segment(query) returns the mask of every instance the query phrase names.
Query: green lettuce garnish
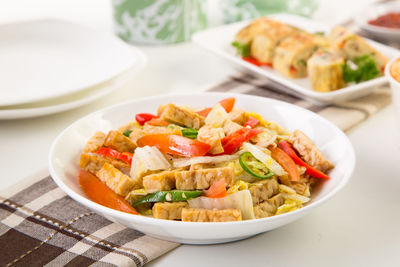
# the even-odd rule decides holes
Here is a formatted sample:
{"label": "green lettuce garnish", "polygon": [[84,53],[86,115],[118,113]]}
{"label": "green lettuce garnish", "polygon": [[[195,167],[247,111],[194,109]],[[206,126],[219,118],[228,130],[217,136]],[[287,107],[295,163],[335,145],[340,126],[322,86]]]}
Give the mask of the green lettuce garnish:
{"label": "green lettuce garnish", "polygon": [[351,61],[344,64],[343,71],[343,77],[345,81],[349,83],[352,82],[358,83],[364,81],[370,80],[380,76],[380,72],[375,61],[368,55],[363,55],[363,56],[355,58]]}
{"label": "green lettuce garnish", "polygon": [[235,41],[235,42],[232,43],[232,47],[233,46],[237,49],[237,53],[242,56],[245,57],[249,57],[250,55],[250,45],[246,44],[240,44],[240,43]]}

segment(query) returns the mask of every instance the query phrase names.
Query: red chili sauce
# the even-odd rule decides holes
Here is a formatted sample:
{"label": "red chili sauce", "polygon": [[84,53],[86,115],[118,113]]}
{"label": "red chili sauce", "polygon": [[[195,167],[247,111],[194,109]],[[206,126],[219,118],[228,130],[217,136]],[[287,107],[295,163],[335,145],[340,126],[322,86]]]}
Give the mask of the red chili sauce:
{"label": "red chili sauce", "polygon": [[387,27],[389,28],[400,29],[400,12],[393,12],[383,15],[378,17],[378,18],[368,21],[369,24],[376,26]]}

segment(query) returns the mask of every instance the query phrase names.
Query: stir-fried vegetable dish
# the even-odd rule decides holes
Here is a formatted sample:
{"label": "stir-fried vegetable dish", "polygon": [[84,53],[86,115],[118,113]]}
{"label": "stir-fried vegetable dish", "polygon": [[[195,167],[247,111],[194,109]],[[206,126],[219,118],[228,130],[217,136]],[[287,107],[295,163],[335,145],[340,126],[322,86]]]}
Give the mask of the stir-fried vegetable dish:
{"label": "stir-fried vegetable dish", "polygon": [[278,124],[256,113],[235,107],[235,98],[226,98],[210,107],[199,109],[181,105],[167,104],[159,107],[156,114],[143,113],[131,115],[136,119],[117,129],[111,130],[107,133],[96,132],[83,149],[80,160],[81,171],[78,177],[82,189],[91,200],[110,208],[129,213],[162,219],[195,222],[221,222],[246,220],[270,217],[302,208],[310,199],[313,186],[317,181],[325,181],[329,179],[328,173],[334,166],[317,148],[307,136],[299,130],[289,132]]}

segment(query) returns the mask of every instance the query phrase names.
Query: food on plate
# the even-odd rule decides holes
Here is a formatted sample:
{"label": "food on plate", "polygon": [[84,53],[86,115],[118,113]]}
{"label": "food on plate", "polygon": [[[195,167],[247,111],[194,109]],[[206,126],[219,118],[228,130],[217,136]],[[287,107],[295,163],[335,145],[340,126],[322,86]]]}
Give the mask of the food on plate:
{"label": "food on plate", "polygon": [[320,46],[317,42],[318,37],[312,34],[305,32],[299,32],[295,34],[286,38],[276,47],[275,52],[273,63],[274,68],[281,73],[291,78],[299,78],[307,76],[307,61]]}
{"label": "food on plate", "polygon": [[394,79],[398,81],[399,83],[400,81],[400,59],[397,59],[397,60],[393,62],[390,68],[390,73]]}
{"label": "food on plate", "polygon": [[258,18],[249,25],[237,33],[234,43],[237,47],[241,47],[242,51],[242,56],[251,56],[263,64],[272,65],[273,57],[275,48],[281,40],[293,34],[297,31],[295,28],[277,21],[265,18]]}
{"label": "food on plate", "polygon": [[392,12],[385,14],[378,17],[374,19],[368,21],[368,23],[372,25],[377,26],[385,27],[395,29],[400,29],[400,12]]}
{"label": "food on plate", "polygon": [[328,92],[342,88],[351,83],[358,83],[382,76],[388,59],[370,45],[366,40],[342,27],[334,27],[327,37],[318,32],[312,34],[289,25],[267,18],[258,18],[237,33],[232,44],[236,49],[238,54],[246,61],[257,66],[267,66],[275,69],[282,74],[290,78],[303,78],[309,76],[311,81],[312,89],[319,92]]}
{"label": "food on plate", "polygon": [[96,132],[82,150],[80,162],[81,171],[78,177],[82,189],[90,199],[102,205],[125,212],[167,220],[178,220],[190,222],[219,222],[249,220],[274,216],[302,208],[310,199],[313,185],[319,180],[329,180],[328,173],[334,166],[318,149],[306,135],[299,130],[290,132],[275,122],[269,121],[258,114],[235,107],[235,98],[226,98],[209,108],[197,109],[183,105],[168,104],[159,107],[157,115],[146,113],[135,114],[136,120],[108,133]]}
{"label": "food on plate", "polygon": [[311,58],[307,62],[308,73],[311,81],[312,88],[316,91],[323,92],[327,92],[339,89],[345,85],[343,77],[343,67],[345,63],[344,57],[335,52],[327,50],[320,50],[313,54]]}
{"label": "food on plate", "polygon": [[362,57],[368,56],[374,61],[377,66],[379,71],[383,73],[385,65],[387,64],[388,60],[387,58],[374,48],[368,44],[366,40],[360,36],[342,27],[338,26],[338,27],[333,28],[328,38],[331,44],[332,48],[340,53],[347,59],[351,60]]}

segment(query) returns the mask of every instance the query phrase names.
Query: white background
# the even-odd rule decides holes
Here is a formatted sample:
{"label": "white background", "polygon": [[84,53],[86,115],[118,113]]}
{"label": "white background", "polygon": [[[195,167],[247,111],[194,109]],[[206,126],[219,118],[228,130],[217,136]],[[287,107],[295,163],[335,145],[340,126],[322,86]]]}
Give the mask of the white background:
{"label": "white background", "polygon": [[[400,255],[400,141],[396,132],[393,107],[389,106],[362,124],[353,129],[348,135],[356,151],[357,163],[354,175],[347,186],[326,204],[306,217],[284,227],[241,241],[227,244],[207,246],[195,246],[183,245],[148,265],[158,266],[238,266],[242,265],[255,266],[400,266],[399,253]],[[51,143],[61,130],[77,119],[91,112],[112,104],[139,97],[163,93],[193,91],[220,80],[234,72],[231,66],[221,60],[189,43],[162,47],[140,47],[148,57],[148,66],[124,87],[97,102],[75,110],[39,118],[13,121],[0,121],[0,190],[47,166],[47,155]],[[111,2],[106,0],[24,0],[0,0],[0,23],[40,17],[53,17],[66,19],[88,25],[102,31],[112,31]],[[318,21],[334,24],[347,19],[362,6],[372,1],[333,1],[323,0],[315,16]]]}

